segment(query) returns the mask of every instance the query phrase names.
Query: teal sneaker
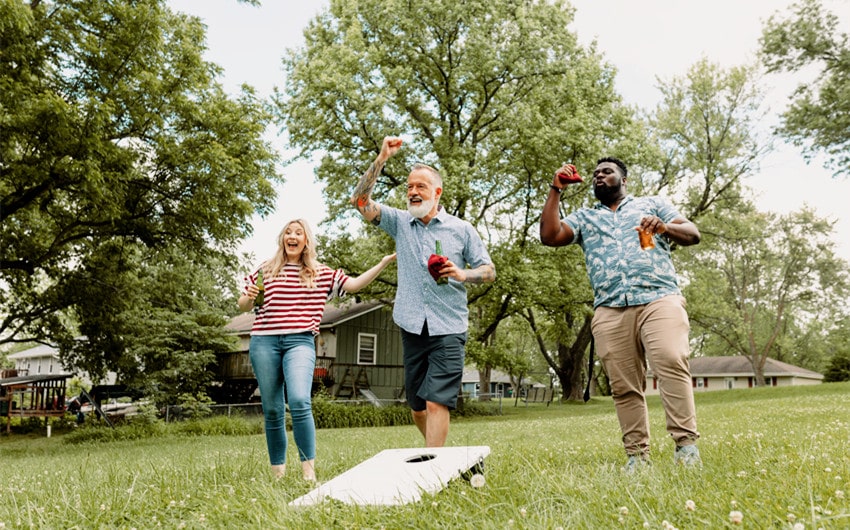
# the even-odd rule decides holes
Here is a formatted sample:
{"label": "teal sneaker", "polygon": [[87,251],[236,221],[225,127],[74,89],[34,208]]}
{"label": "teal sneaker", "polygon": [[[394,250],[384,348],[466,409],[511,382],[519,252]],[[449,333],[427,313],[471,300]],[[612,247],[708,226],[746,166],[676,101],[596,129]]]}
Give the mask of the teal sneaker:
{"label": "teal sneaker", "polygon": [[629,455],[627,462],[624,469],[627,473],[633,473],[639,470],[651,467],[651,462],[648,455],[643,454],[641,455]]}
{"label": "teal sneaker", "polygon": [[701,467],[702,464],[699,450],[696,445],[686,445],[684,446],[677,446],[674,455],[674,463],[686,467]]}

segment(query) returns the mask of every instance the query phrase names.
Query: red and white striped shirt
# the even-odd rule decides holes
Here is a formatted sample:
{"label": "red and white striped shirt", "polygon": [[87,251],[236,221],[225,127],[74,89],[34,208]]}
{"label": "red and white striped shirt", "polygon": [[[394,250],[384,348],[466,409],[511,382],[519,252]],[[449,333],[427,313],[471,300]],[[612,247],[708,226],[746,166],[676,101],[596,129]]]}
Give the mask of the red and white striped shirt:
{"label": "red and white striped shirt", "polygon": [[[264,305],[259,309],[251,331],[251,335],[274,335],[310,332],[317,335],[326,302],[334,298],[345,294],[342,287],[349,277],[340,269],[335,270],[323,265],[319,266],[315,280],[315,287],[310,288],[300,283],[300,265],[286,263],[275,278],[264,277]],[[245,278],[246,285],[256,283],[257,270]]]}

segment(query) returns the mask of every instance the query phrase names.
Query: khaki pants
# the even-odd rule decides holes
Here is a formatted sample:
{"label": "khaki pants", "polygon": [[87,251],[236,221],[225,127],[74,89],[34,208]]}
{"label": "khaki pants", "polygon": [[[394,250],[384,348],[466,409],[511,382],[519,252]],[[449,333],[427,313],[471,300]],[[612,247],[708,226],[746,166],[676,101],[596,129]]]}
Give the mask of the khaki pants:
{"label": "khaki pants", "polygon": [[666,416],[667,430],[678,446],[693,444],[699,435],[696,429],[696,416],[691,375],[689,369],[689,324],[684,297],[677,295],[670,295],[642,306],[620,307],[597,307],[592,322],[592,329],[598,355],[607,372],[622,433],[625,450],[628,455],[648,454],[650,445],[648,412],[644,395],[646,384],[646,366],[648,362],[656,378]]}

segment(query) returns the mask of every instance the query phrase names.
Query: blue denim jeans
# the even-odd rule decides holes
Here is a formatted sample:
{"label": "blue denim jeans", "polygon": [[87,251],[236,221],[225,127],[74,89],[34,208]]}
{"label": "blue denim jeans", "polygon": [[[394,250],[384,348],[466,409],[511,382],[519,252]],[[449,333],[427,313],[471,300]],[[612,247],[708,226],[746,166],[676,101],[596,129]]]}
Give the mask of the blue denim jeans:
{"label": "blue denim jeans", "polygon": [[263,336],[251,336],[249,354],[261,395],[265,424],[265,433],[271,466],[286,463],[287,439],[285,425],[285,399],[289,403],[294,438],[301,461],[315,459],[315,425],[311,407],[311,388],[316,355],[313,333],[305,333]]}

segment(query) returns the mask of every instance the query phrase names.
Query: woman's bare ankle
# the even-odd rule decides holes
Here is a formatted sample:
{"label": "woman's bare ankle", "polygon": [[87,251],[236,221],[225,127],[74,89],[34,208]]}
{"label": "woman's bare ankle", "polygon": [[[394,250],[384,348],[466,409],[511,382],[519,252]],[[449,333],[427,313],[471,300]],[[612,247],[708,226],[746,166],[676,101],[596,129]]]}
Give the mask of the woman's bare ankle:
{"label": "woman's bare ankle", "polygon": [[278,479],[284,476],[285,474],[286,464],[281,464],[279,465],[272,465],[272,470],[274,477],[274,478]]}

